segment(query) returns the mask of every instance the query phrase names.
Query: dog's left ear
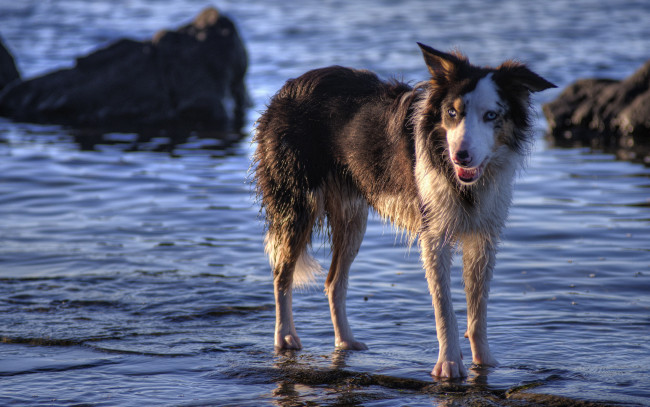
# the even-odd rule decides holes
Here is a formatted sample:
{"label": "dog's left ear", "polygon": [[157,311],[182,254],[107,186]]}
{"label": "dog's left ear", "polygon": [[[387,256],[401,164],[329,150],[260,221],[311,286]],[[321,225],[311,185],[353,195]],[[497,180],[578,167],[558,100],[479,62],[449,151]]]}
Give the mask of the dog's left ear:
{"label": "dog's left ear", "polygon": [[455,78],[458,71],[461,67],[468,64],[466,57],[459,53],[449,54],[434,49],[428,46],[418,42],[418,44],[422,51],[425,62],[432,77],[432,81],[439,84],[447,83],[451,82]]}
{"label": "dog's left ear", "polygon": [[538,75],[527,68],[524,64],[514,61],[507,61],[498,67],[495,73],[495,80],[507,82],[510,86],[533,92],[539,92],[551,88],[556,88],[557,86]]}

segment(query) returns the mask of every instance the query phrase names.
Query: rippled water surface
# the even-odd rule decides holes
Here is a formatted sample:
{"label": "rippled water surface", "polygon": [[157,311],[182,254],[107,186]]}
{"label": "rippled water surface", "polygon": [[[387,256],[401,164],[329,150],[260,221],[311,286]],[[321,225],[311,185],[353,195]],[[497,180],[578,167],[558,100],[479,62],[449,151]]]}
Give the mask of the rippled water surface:
{"label": "rippled water surface", "polygon": [[[262,247],[262,225],[247,176],[253,147],[248,136],[239,142],[223,143],[196,135],[173,145],[166,138],[140,139],[135,135],[115,134],[93,141],[57,127],[0,122],[0,403],[35,405],[363,405],[510,404],[515,396],[545,404],[550,395],[628,405],[650,405],[650,169],[591,151],[549,149],[542,138],[546,123],[538,112],[536,148],[520,178],[493,281],[489,309],[489,331],[492,348],[502,365],[495,369],[471,371],[468,380],[436,384],[429,375],[437,355],[433,314],[416,248],[407,250],[389,227],[374,216],[352,272],[348,310],[358,338],[370,346],[369,352],[335,352],[326,299],[319,287],[297,293],[294,302],[297,325],[305,350],[275,355],[272,340],[274,309],[270,272]],[[269,98],[286,80],[314,67],[337,64],[366,68],[414,82],[427,76],[415,41],[446,49],[459,46],[477,64],[497,64],[507,58],[520,58],[561,88],[541,94],[534,100],[536,111],[576,78],[599,76],[622,78],[637,69],[650,55],[650,5],[645,1],[564,1],[546,2],[466,1],[348,2],[311,0],[294,4],[254,0],[245,2],[226,1],[214,4],[237,22],[250,54],[249,88],[255,107],[249,112],[248,132]],[[0,32],[26,78],[72,64],[75,57],[122,37],[148,39],[156,30],[186,23],[208,4],[202,1],[76,0],[0,2]],[[453,292],[459,323],[464,324],[465,310],[459,265],[455,267]],[[313,244],[318,258],[327,266],[328,247],[319,240]],[[470,355],[469,343],[463,342],[463,354]]]}

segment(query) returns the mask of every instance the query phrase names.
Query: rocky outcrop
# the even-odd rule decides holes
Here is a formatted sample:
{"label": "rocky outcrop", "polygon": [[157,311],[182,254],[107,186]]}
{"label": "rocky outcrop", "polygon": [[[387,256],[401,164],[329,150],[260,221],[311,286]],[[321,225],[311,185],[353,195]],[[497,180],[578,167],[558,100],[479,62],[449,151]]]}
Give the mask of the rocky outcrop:
{"label": "rocky outcrop", "polygon": [[0,37],[0,91],[4,88],[10,83],[21,78],[15,64],[14,59],[10,52],[6,48],[3,43]]}
{"label": "rocky outcrop", "polygon": [[247,53],[233,22],[212,7],[202,11],[193,22],[174,31],[160,31],[149,41],[120,40],[87,56],[78,58],[73,68],[56,71],[37,78],[11,84],[0,93],[0,115],[19,121],[62,124],[80,128],[102,129],[108,131],[133,131],[158,129],[175,131],[179,129],[221,131],[239,130],[243,123],[248,100],[244,79],[247,67]]}
{"label": "rocky outcrop", "polygon": [[557,146],[585,146],[615,152],[619,158],[642,162],[650,166],[650,60],[643,67],[624,80],[592,79],[579,80],[566,88],[556,100],[543,106],[543,110],[550,127],[549,137]]}

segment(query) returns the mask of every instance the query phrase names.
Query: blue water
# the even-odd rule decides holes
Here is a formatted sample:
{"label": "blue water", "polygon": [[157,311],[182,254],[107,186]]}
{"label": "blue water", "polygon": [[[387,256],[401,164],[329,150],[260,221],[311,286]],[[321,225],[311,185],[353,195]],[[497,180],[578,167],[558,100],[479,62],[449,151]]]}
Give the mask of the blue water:
{"label": "blue water", "polygon": [[[650,4],[646,1],[555,1],[551,2],[485,1],[309,1],[297,2],[230,1],[213,4],[236,21],[250,54],[248,84],[254,104],[247,121],[247,133],[272,94],[287,80],[309,69],[334,64],[372,69],[383,76],[415,81],[427,77],[416,40],[443,49],[460,48],[477,64],[498,64],[506,58],[519,58],[559,87],[535,97],[537,145],[519,179],[492,286],[489,308],[489,337],[501,367],[470,371],[469,379],[453,384],[435,383],[429,374],[437,357],[433,313],[416,247],[408,250],[384,223],[374,215],[352,272],[348,308],[356,336],[370,346],[369,352],[335,352],[327,302],[319,286],[295,294],[295,319],[305,350],[280,354],[273,352],[274,310],[270,269],[263,253],[262,224],[248,177],[251,151],[250,136],[230,146],[197,136],[171,147],[165,137],[142,141],[132,134],[113,134],[93,145],[59,127],[0,122],[0,404],[39,405],[427,405],[476,402],[510,405],[506,395],[529,393],[628,405],[650,405],[650,168],[615,160],[612,155],[580,149],[553,149],[542,139],[546,127],[540,105],[555,98],[564,86],[581,77],[626,77],[650,58]],[[176,27],[192,19],[207,3],[203,1],[85,0],[0,0],[0,34],[14,55],[24,78],[73,65],[74,58],[122,37],[148,39],[159,29]],[[464,326],[465,308],[459,266],[455,266],[453,292],[459,323]],[[316,256],[327,265],[327,244],[315,241]],[[469,344],[463,341],[463,354],[470,355]]]}

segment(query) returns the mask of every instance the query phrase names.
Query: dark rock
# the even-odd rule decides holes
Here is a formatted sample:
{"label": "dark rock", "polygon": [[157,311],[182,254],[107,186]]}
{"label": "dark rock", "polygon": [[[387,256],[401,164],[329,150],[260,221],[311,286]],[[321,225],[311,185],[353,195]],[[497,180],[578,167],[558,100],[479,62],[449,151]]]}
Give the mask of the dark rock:
{"label": "dark rock", "polygon": [[586,146],[616,153],[620,158],[642,162],[650,166],[650,60],[643,67],[624,80],[597,79],[579,80],[566,88],[556,100],[543,106],[543,110],[550,127],[549,137],[556,145],[565,147]]}
{"label": "dark rock", "polygon": [[174,31],[161,31],[150,41],[140,42],[126,39],[118,41],[77,60],[74,68],[56,71],[37,78],[13,84],[0,93],[0,114],[18,121],[62,124],[74,127],[100,129],[108,131],[137,131],[154,128],[172,132],[180,129],[218,131],[238,131],[243,124],[248,99],[244,81],[247,64],[246,50],[232,21],[211,7],[200,13],[193,22]]}
{"label": "dark rock", "polygon": [[0,91],[4,88],[10,83],[21,78],[15,64],[14,59],[10,52],[6,48],[3,43],[2,39],[0,37]]}

